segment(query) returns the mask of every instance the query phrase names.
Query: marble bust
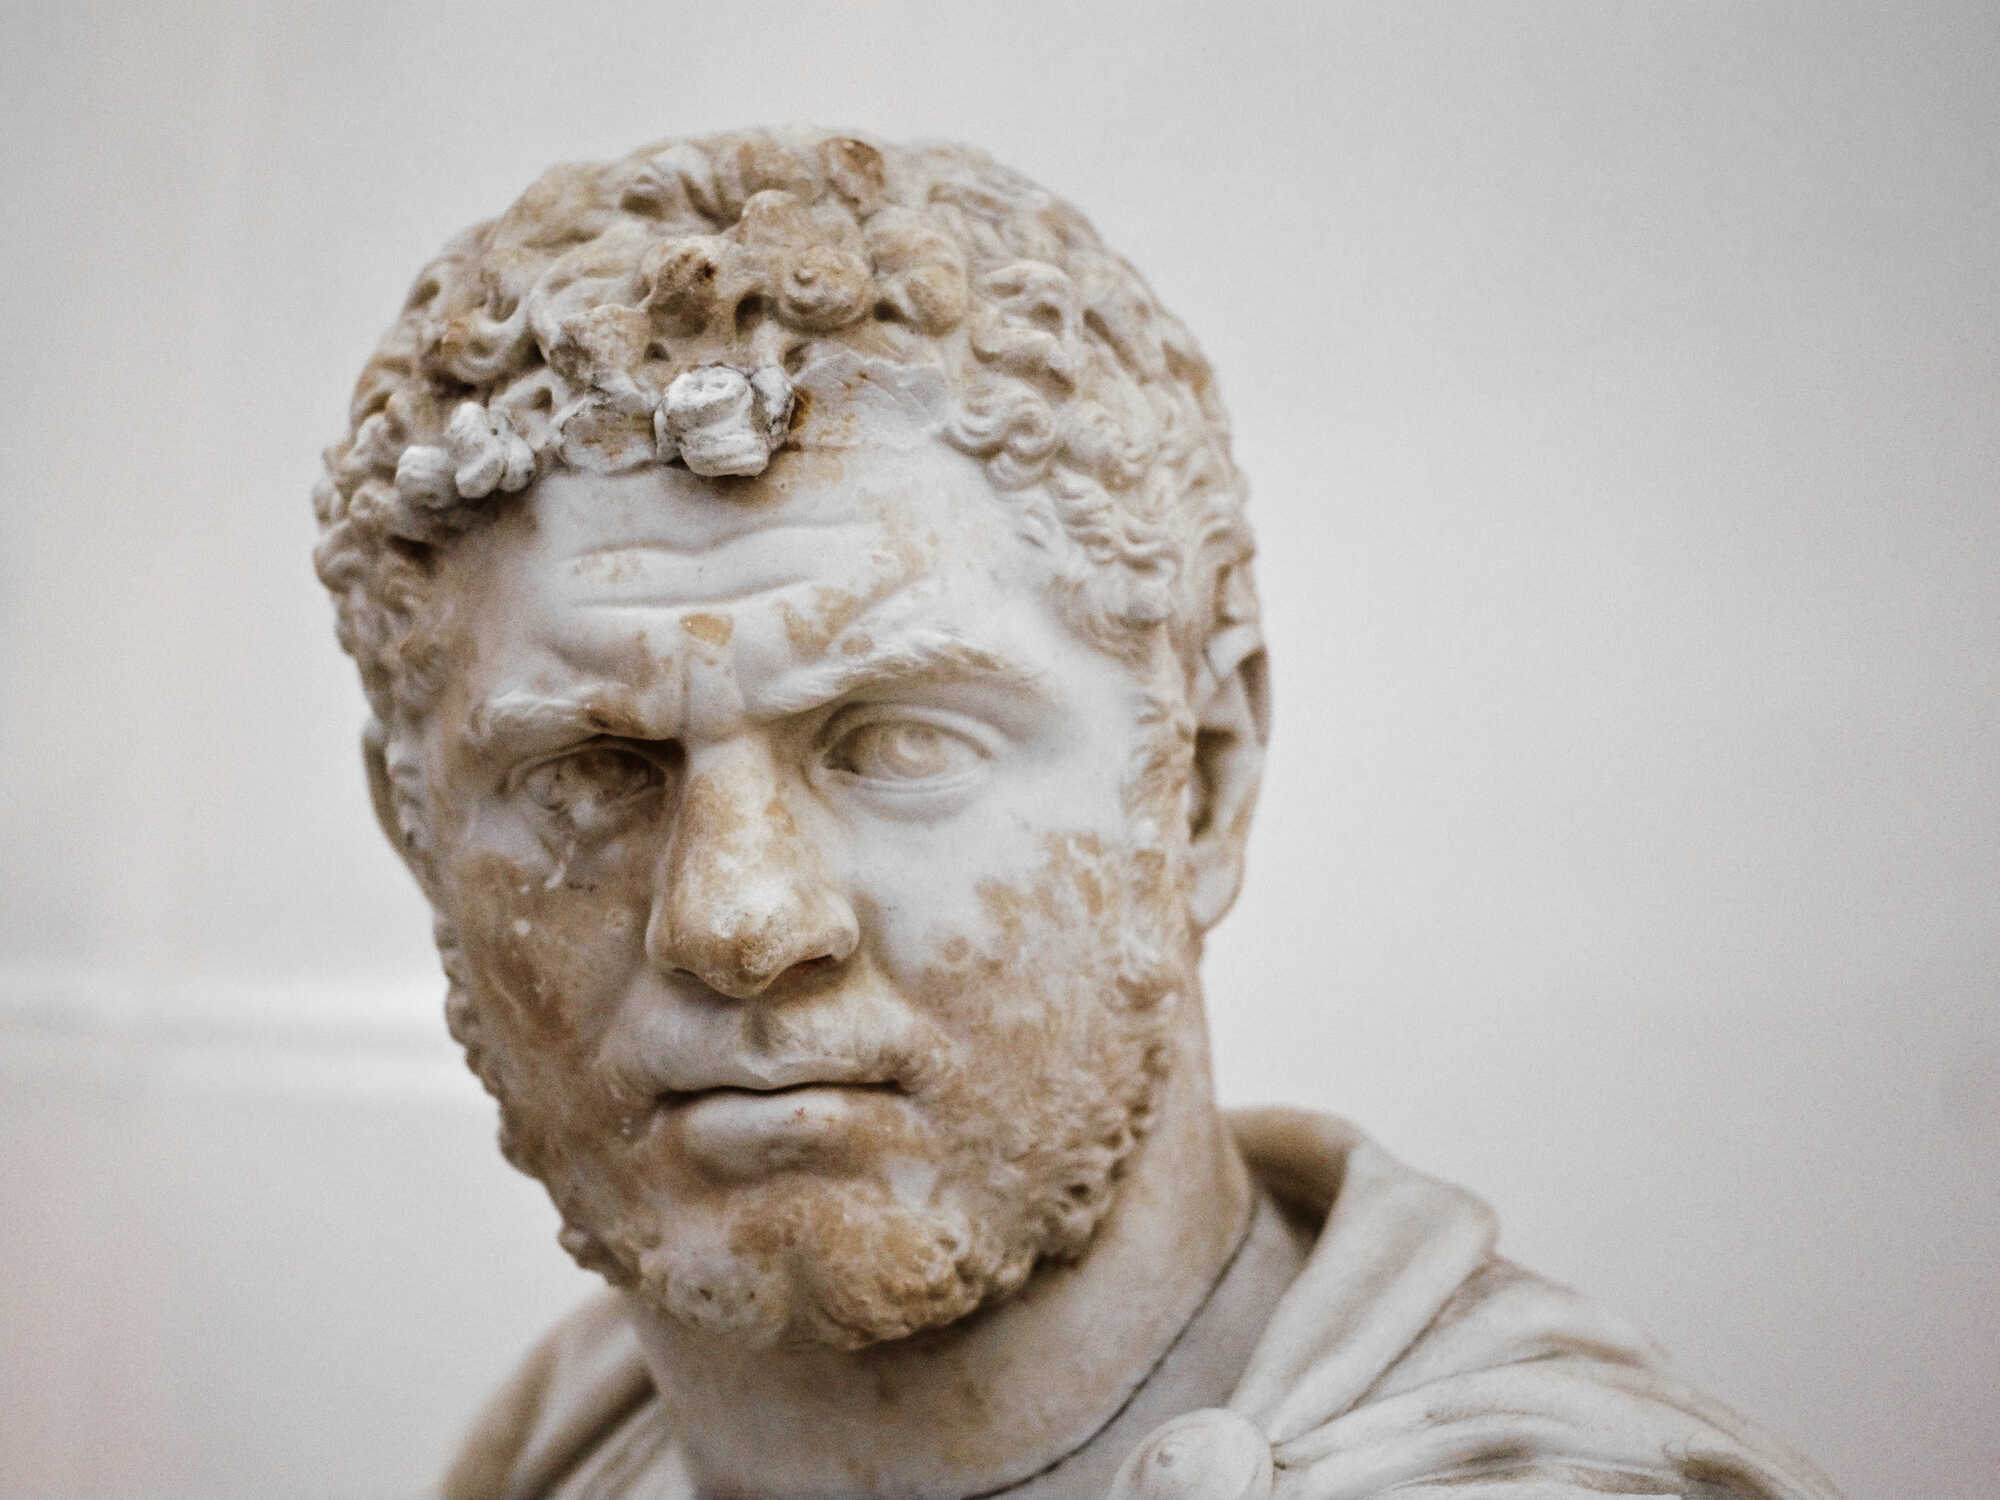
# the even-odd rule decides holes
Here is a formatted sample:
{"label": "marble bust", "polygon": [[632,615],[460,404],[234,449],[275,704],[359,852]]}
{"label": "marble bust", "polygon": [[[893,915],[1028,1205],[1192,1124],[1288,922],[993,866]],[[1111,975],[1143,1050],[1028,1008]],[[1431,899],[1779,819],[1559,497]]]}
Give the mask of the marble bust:
{"label": "marble bust", "polygon": [[1210,1083],[1198,958],[1237,892],[1269,719],[1250,530],[1214,377],[1193,339],[1075,209],[971,149],[893,145],[800,128],[661,143],[611,163],[559,166],[427,266],[363,375],[316,497],[319,568],[372,709],[363,744],[378,817],[434,907],[451,1029],[500,1108],[502,1151],[549,1189],[565,1249],[612,1288],[551,1331],[480,1416],[443,1488],[452,1497],[1338,1497],[1833,1496],[1807,1464],[1677,1379],[1643,1337],[1586,1301],[1494,1256],[1494,1221],[1476,1198],[1402,1166],[1332,1115],[1218,1111]]}

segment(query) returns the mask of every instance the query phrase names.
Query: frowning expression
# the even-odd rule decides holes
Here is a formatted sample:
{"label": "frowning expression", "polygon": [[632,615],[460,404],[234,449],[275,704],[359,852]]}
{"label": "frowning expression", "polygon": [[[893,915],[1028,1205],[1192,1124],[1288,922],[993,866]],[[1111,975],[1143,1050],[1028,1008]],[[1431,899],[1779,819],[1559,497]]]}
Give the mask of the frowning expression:
{"label": "frowning expression", "polygon": [[1134,803],[1134,764],[1160,734],[1131,669],[1076,637],[1052,607],[1045,563],[975,464],[931,440],[870,417],[839,446],[786,452],[757,480],[715,482],[663,467],[606,478],[558,471],[447,553],[440,587],[454,602],[452,680],[423,733],[436,902],[456,932],[475,1063],[501,1100],[511,1156],[550,1187],[572,1251],[683,1320],[757,1339],[812,1338],[852,1345],[946,1322],[1019,1283],[1041,1256],[1077,1251],[1106,1207],[1115,1168],[1143,1129],[1162,1061],[1161,1019],[1194,962],[1166,810]]}

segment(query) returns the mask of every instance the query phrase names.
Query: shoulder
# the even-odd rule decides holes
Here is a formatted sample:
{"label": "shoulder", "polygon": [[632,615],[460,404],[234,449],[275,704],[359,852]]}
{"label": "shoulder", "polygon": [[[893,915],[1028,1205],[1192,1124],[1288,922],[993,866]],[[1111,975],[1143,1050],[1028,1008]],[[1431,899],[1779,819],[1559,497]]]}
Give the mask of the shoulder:
{"label": "shoulder", "polygon": [[[1343,1120],[1296,1110],[1256,1110],[1230,1118],[1247,1162],[1269,1193],[1318,1231],[1313,1253],[1266,1328],[1216,1430],[1256,1434],[1269,1448],[1260,1479],[1241,1492],[1313,1500],[1323,1495],[1464,1493],[1467,1486],[1548,1497],[1672,1493],[1722,1500],[1839,1500],[1809,1464],[1670,1372],[1662,1353],[1632,1326],[1591,1300],[1497,1257],[1495,1216],[1473,1195],[1400,1164]],[[1126,1497],[1174,1494],[1148,1459],[1176,1454],[1187,1439],[1170,1424],[1140,1446],[1121,1477]]]}
{"label": "shoulder", "polygon": [[619,1296],[600,1292],[574,1310],[541,1338],[474,1420],[439,1488],[444,1500],[607,1500],[624,1495],[674,1495],[677,1462],[639,1346]]}

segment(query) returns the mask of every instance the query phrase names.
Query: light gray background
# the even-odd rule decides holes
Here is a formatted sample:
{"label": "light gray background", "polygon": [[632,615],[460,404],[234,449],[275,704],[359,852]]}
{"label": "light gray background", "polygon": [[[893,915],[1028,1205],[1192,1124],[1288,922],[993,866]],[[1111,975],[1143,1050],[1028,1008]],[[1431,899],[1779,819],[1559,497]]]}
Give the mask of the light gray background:
{"label": "light gray background", "polygon": [[419,264],[456,227],[503,206],[549,159],[611,155],[666,133],[793,118],[977,141],[1080,203],[1200,334],[1223,375],[1260,526],[1279,727],[1245,901],[1214,943],[1208,973],[1225,1097],[1337,1108],[1415,1164],[1475,1186],[1500,1208],[1509,1253],[1633,1312],[1703,1380],[1867,1496],[1988,1497],[2000,1489],[2000,939],[2000,503],[2000,10],[1990,5],[1114,5],[1110,4],[13,6],[0,50],[7,496],[0,510],[0,1132],[0,1493],[376,1496],[415,1486],[516,1350],[587,1283],[561,1259],[540,1193],[496,1161],[486,1106],[444,1045],[424,910],[369,824],[353,745],[361,701],[308,568],[308,489],[353,377]]}

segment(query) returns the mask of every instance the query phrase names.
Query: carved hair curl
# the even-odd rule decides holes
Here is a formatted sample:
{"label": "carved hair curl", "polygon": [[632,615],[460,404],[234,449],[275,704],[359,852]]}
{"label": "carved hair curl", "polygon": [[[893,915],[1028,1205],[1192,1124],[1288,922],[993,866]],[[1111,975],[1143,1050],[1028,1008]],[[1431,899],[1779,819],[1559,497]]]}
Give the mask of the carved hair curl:
{"label": "carved hair curl", "polygon": [[[1121,653],[1164,625],[1185,662],[1222,615],[1253,614],[1243,492],[1211,370],[1190,335],[1074,208],[977,151],[945,145],[894,146],[816,130],[748,131],[652,145],[615,162],[556,166],[500,217],[459,234],[423,272],[356,385],[347,437],[331,447],[313,499],[322,534],[314,558],[379,722],[421,714],[439,686],[439,645],[429,607],[434,550],[554,464],[608,471],[674,457],[662,401],[673,382],[712,365],[746,372],[749,390],[832,341],[874,358],[942,369],[952,393],[943,438],[976,459],[1015,507],[1022,532],[1048,555],[1066,614],[1085,637]],[[743,428],[782,441],[776,396]]]}

